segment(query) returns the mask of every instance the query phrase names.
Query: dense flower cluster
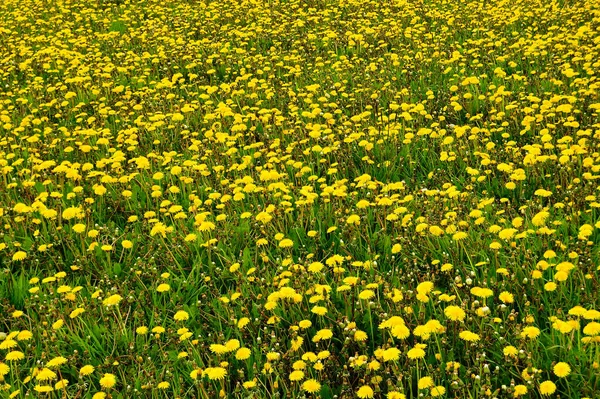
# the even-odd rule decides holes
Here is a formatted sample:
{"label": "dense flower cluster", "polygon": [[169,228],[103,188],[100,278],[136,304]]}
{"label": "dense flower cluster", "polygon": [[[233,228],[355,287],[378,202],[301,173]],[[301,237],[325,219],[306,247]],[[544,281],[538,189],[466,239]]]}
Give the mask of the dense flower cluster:
{"label": "dense flower cluster", "polygon": [[75,398],[315,398],[594,398],[600,391],[600,185],[600,2],[593,0],[336,1],[36,0],[2,0],[0,10],[0,396]]}

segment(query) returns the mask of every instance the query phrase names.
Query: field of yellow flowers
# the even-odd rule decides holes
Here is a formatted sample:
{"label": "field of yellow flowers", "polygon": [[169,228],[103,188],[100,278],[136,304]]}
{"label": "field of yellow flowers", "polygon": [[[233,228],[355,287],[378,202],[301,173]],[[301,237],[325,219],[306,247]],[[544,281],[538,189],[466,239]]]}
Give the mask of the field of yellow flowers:
{"label": "field of yellow flowers", "polygon": [[600,398],[600,0],[1,0],[0,5],[0,398],[376,398],[399,399],[424,398]]}

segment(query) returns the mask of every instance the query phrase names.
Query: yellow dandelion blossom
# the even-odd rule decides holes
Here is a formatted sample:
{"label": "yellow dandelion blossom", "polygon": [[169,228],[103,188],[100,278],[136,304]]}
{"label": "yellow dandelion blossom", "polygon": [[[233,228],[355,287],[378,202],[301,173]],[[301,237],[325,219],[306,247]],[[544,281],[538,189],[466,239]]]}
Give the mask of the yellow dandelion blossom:
{"label": "yellow dandelion blossom", "polygon": [[407,354],[407,355],[409,358],[410,359],[420,359],[424,358],[425,354],[425,351],[422,349],[418,347],[417,347],[410,349]]}
{"label": "yellow dandelion blossom", "polygon": [[539,390],[541,395],[549,395],[553,394],[556,390],[556,385],[551,381],[545,381],[541,383],[540,382]]}
{"label": "yellow dandelion blossom", "polygon": [[568,376],[571,372],[571,368],[569,364],[565,362],[558,362],[558,363],[554,365],[553,370],[554,374],[558,377],[562,378]]}
{"label": "yellow dandelion blossom", "polygon": [[453,305],[449,305],[451,306],[447,306],[444,310],[444,313],[447,318],[454,321],[462,321],[465,319],[466,315],[465,311],[464,311],[461,307]]}
{"label": "yellow dandelion blossom", "polygon": [[418,388],[421,389],[426,389],[431,387],[434,386],[434,383],[432,378],[428,376],[427,376],[420,378],[418,381]]}
{"label": "yellow dandelion blossom", "polygon": [[117,381],[116,376],[113,374],[109,373],[105,373],[99,382],[102,388],[108,389],[112,388],[116,385]]}
{"label": "yellow dandelion blossom", "polygon": [[520,334],[521,337],[524,338],[534,339],[538,337],[540,335],[540,331],[537,327],[533,326],[528,326],[524,328]]}
{"label": "yellow dandelion blossom", "polygon": [[202,374],[204,375],[202,376],[206,376],[211,380],[222,380],[227,375],[227,371],[225,368],[221,367],[209,367],[204,370]]}
{"label": "yellow dandelion blossom", "polygon": [[181,311],[177,311],[173,317],[175,321],[184,321],[189,319],[189,315],[186,311],[180,310]]}
{"label": "yellow dandelion blossom", "polygon": [[373,389],[369,386],[368,385],[364,385],[358,389],[357,394],[358,398],[364,399],[369,398],[369,399],[374,397],[374,393]]}
{"label": "yellow dandelion blossom", "polygon": [[317,381],[314,379],[310,379],[305,381],[302,385],[302,389],[307,392],[312,393],[318,392],[321,388],[321,384]]}
{"label": "yellow dandelion blossom", "polygon": [[79,370],[79,374],[83,376],[85,376],[89,375],[93,373],[95,369],[94,366],[90,365],[85,365]]}
{"label": "yellow dandelion blossom", "polygon": [[103,300],[103,305],[108,306],[114,306],[119,304],[123,298],[119,295],[117,294],[115,294]]}
{"label": "yellow dandelion blossom", "polygon": [[241,360],[245,360],[249,358],[251,354],[251,350],[247,348],[244,347],[237,350],[235,355],[236,359]]}
{"label": "yellow dandelion blossom", "polygon": [[305,373],[303,371],[299,370],[294,370],[296,371],[291,372],[289,376],[289,379],[292,381],[301,381],[304,377]]}

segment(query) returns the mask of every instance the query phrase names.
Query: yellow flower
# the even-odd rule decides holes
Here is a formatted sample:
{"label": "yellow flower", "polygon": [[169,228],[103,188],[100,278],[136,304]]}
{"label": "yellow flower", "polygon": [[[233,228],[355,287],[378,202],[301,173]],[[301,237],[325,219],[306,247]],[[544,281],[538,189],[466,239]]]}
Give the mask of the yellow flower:
{"label": "yellow flower", "polygon": [[316,314],[320,316],[325,316],[323,315],[327,314],[327,308],[320,306],[314,306],[311,310],[311,312]]}
{"label": "yellow flower", "polygon": [[503,303],[513,303],[514,301],[514,295],[506,291],[502,291],[504,292],[500,293],[499,298]]}
{"label": "yellow flower", "polygon": [[452,306],[448,306],[444,309],[444,313],[448,319],[455,321],[462,321],[464,320],[466,315],[465,311],[461,308],[457,306],[451,305]]}
{"label": "yellow flower", "polygon": [[554,282],[547,282],[544,286],[545,291],[547,291],[551,292],[556,290],[557,286],[558,285]]}
{"label": "yellow flower", "polygon": [[431,387],[434,386],[433,380],[431,377],[427,376],[423,377],[418,380],[418,388],[421,389],[426,389]]}
{"label": "yellow flower", "polygon": [[518,349],[513,346],[506,346],[503,350],[504,355],[507,356],[516,356],[518,353]]}
{"label": "yellow flower", "polygon": [[256,387],[256,382],[254,381],[247,381],[243,383],[243,387],[246,389],[250,389]]}
{"label": "yellow flower", "polygon": [[308,271],[309,271],[312,273],[317,273],[321,271],[323,269],[324,265],[320,262],[312,262],[308,267]]}
{"label": "yellow flower", "polygon": [[432,397],[438,397],[444,395],[446,391],[445,387],[441,386],[436,386],[431,389],[431,393]]}
{"label": "yellow flower", "polygon": [[368,337],[367,333],[361,330],[357,330],[354,334],[354,340],[360,342],[362,342],[368,339]]}
{"label": "yellow flower", "polygon": [[282,240],[279,243],[279,247],[282,248],[286,248],[293,247],[294,244],[292,240],[287,238]]}
{"label": "yellow flower", "polygon": [[180,310],[175,313],[174,318],[175,321],[184,321],[189,319],[189,315],[186,311]]}
{"label": "yellow flower", "polygon": [[556,390],[556,385],[551,381],[545,381],[540,384],[539,389],[539,390],[542,395],[549,395],[553,394]]}
{"label": "yellow flower", "polygon": [[123,298],[119,295],[117,294],[115,294],[107,298],[103,301],[103,305],[107,306],[111,306],[118,305]]}
{"label": "yellow flower", "polygon": [[493,296],[493,292],[491,289],[487,288],[477,287],[473,287],[470,292],[475,296],[479,297],[480,298],[487,298]]}
{"label": "yellow flower", "polygon": [[23,260],[27,257],[27,253],[23,251],[18,251],[13,255],[12,260],[15,261],[19,261]]}
{"label": "yellow flower", "polygon": [[370,386],[366,385],[362,385],[357,392],[357,396],[362,399],[368,398],[372,398],[374,397],[374,393],[373,389]]}
{"label": "yellow flower", "polygon": [[290,372],[289,379],[292,381],[299,381],[303,379],[305,374],[303,371],[299,370],[296,370],[291,373]]}
{"label": "yellow flower", "polygon": [[321,384],[317,381],[314,379],[310,379],[305,381],[302,385],[302,389],[307,392],[312,393],[318,392],[321,388]]}
{"label": "yellow flower", "polygon": [[460,338],[466,341],[473,342],[479,341],[480,340],[480,336],[477,334],[467,330],[463,331],[459,334],[459,336]]}
{"label": "yellow flower", "polygon": [[418,285],[416,289],[419,294],[426,295],[430,293],[433,290],[434,286],[433,282],[428,281],[424,281]]}
{"label": "yellow flower", "polygon": [[371,290],[364,290],[359,293],[359,298],[363,300],[367,300],[375,296],[375,292]]}
{"label": "yellow flower", "polygon": [[164,382],[160,382],[157,386],[158,389],[166,389],[170,387],[170,383],[166,381],[162,381]]}
{"label": "yellow flower", "polygon": [[418,347],[414,347],[416,348],[413,348],[408,351],[407,356],[411,359],[422,359],[425,355],[425,351],[422,349]]}
{"label": "yellow flower", "polygon": [[469,235],[465,232],[458,232],[454,234],[453,233],[452,239],[456,241],[459,241],[467,238],[468,236]]}
{"label": "yellow flower", "polygon": [[330,339],[333,335],[332,331],[328,329],[322,329],[318,331],[313,338],[313,342],[318,342],[322,340]]}
{"label": "yellow flower", "polygon": [[7,361],[16,361],[24,359],[24,355],[23,352],[17,351],[11,351],[6,354],[5,359]]}
{"label": "yellow flower", "polygon": [[243,347],[239,349],[238,349],[235,355],[236,359],[241,360],[245,360],[249,358],[251,354],[251,350],[247,348]]}
{"label": "yellow flower", "polygon": [[568,376],[571,372],[571,368],[569,364],[565,362],[558,362],[558,363],[554,365],[553,370],[554,374],[560,378]]}
{"label": "yellow flower", "polygon": [[209,367],[204,370],[202,374],[204,375],[202,376],[207,376],[211,380],[222,380],[227,374],[227,372],[225,368],[221,367]]}
{"label": "yellow flower", "polygon": [[56,367],[61,365],[67,362],[67,359],[61,356],[51,359],[46,365],[48,367]]}
{"label": "yellow flower", "polygon": [[540,331],[537,327],[531,326],[526,326],[520,334],[521,337],[524,338],[534,339],[538,337],[540,335]]}
{"label": "yellow flower", "polygon": [[391,361],[395,361],[399,359],[401,352],[398,348],[392,347],[393,348],[389,348],[384,351],[382,356],[384,361],[386,362]]}
{"label": "yellow flower", "polygon": [[82,367],[79,372],[82,376],[86,376],[91,374],[94,372],[95,368],[91,365],[86,365]]}
{"label": "yellow flower", "polygon": [[596,322],[591,322],[585,326],[583,330],[583,333],[587,335],[592,336],[600,335],[600,323]]}
{"label": "yellow flower", "polygon": [[162,283],[157,287],[157,291],[161,293],[166,292],[170,290],[170,285],[165,283]]}
{"label": "yellow flower", "polygon": [[514,387],[514,391],[513,395],[514,397],[518,397],[526,394],[527,392],[528,391],[526,386],[524,385],[517,385]]}
{"label": "yellow flower", "polygon": [[57,374],[53,371],[48,368],[44,368],[39,371],[35,377],[37,381],[45,381],[52,380],[57,378]]}
{"label": "yellow flower", "polygon": [[110,373],[105,373],[99,382],[101,386],[102,387],[108,389],[113,388],[116,384],[117,380],[115,375]]}
{"label": "yellow flower", "polygon": [[85,312],[85,309],[83,308],[77,308],[73,310],[69,315],[70,318],[73,319],[77,317],[81,314]]}
{"label": "yellow flower", "polygon": [[136,333],[140,335],[144,335],[148,333],[148,327],[144,326],[141,326],[136,329]]}
{"label": "yellow flower", "polygon": [[237,323],[237,327],[240,329],[244,328],[250,322],[249,318],[245,317],[242,317]]}

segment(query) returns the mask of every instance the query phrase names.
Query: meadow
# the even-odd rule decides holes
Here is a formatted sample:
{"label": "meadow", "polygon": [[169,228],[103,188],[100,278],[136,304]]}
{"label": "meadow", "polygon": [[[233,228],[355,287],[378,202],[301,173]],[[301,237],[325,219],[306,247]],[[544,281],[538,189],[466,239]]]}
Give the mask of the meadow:
{"label": "meadow", "polygon": [[600,0],[94,0],[1,0],[0,5],[0,398],[258,398],[376,398],[399,399],[600,398]]}

